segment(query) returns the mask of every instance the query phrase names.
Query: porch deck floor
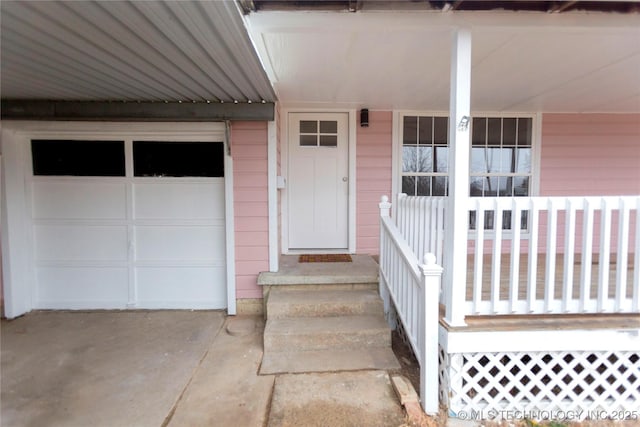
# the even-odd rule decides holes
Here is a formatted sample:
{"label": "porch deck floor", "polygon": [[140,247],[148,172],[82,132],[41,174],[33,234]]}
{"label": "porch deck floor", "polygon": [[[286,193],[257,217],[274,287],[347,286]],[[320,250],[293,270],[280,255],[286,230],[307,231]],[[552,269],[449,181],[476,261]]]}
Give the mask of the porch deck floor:
{"label": "porch deck floor", "polygon": [[[507,253],[501,255],[500,264],[500,299],[508,299],[510,290],[511,254]],[[546,286],[546,254],[538,254],[536,273],[535,299],[544,299]],[[518,299],[523,300],[527,299],[528,285],[529,263],[527,254],[522,254],[519,261],[518,282]],[[557,299],[562,298],[564,290],[564,277],[565,273],[564,258],[563,254],[557,254],[555,262],[555,267],[553,296]],[[491,296],[492,266],[490,257],[486,255],[483,260],[482,279],[482,300],[490,300]],[[580,259],[576,258],[573,264],[571,294],[573,298],[578,298],[581,291],[582,264]],[[589,298],[597,298],[599,275],[599,264],[597,264],[597,255],[589,268],[590,274]],[[474,262],[474,255],[469,255],[467,262],[467,279],[466,298],[469,302],[473,298]],[[613,256],[608,273],[608,298],[615,298],[617,265]],[[630,257],[627,264],[625,294],[628,298],[632,296],[633,288],[633,257]]]}
{"label": "porch deck floor", "polygon": [[[561,314],[550,313],[546,314],[491,315],[465,316],[465,327],[451,327],[444,320],[444,306],[440,306],[441,324],[450,331],[466,331],[470,332],[493,331],[542,330],[601,330],[605,329],[618,330],[640,330],[640,313],[624,314],[605,313]],[[507,253],[501,255],[500,266],[500,281],[499,300],[509,299],[510,285],[511,254]],[[518,300],[526,300],[528,290],[528,256],[524,254],[520,257],[518,280]],[[535,294],[538,301],[545,298],[546,258],[544,254],[539,254],[537,264]],[[564,291],[564,256],[559,253],[556,257],[556,267],[553,284],[554,288],[553,293],[555,299],[561,299]],[[485,255],[482,276],[482,301],[491,300],[491,259]],[[573,266],[573,282],[570,288],[572,299],[579,298],[581,290],[581,259],[575,258]],[[597,298],[599,275],[599,265],[593,262],[590,269],[591,277],[589,289],[589,299]],[[473,296],[473,284],[474,258],[471,254],[467,261],[467,278],[466,299],[471,302]],[[616,289],[616,260],[613,256],[608,273],[608,298],[614,298]],[[633,290],[633,258],[630,257],[627,267],[627,277],[625,291],[626,297],[631,297]]]}
{"label": "porch deck floor", "polygon": [[369,284],[378,282],[378,264],[370,255],[352,255],[352,262],[298,262],[299,255],[282,255],[280,259],[279,272],[262,272],[258,278],[258,285],[281,285],[348,284]]}
{"label": "porch deck floor", "polygon": [[460,327],[451,327],[444,320],[444,314],[442,310],[440,323],[448,330],[454,332],[464,331],[469,332],[498,331],[523,331],[542,330],[546,331],[567,330],[601,330],[605,329],[618,330],[640,330],[640,314],[559,314],[525,315],[469,316],[465,317],[466,326]]}

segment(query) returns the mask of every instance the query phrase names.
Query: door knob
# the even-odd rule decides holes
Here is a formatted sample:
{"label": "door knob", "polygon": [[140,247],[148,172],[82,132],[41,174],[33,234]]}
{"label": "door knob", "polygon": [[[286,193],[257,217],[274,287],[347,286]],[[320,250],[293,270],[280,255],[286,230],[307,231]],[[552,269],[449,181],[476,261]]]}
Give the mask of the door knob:
{"label": "door knob", "polygon": [[342,180],[343,182],[347,182],[348,181],[348,177],[343,177]]}

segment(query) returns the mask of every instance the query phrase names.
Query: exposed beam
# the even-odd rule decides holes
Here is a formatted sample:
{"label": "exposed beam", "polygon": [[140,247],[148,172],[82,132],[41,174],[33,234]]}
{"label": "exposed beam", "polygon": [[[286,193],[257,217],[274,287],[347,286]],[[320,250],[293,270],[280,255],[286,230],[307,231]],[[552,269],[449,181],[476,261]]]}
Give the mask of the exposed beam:
{"label": "exposed beam", "polygon": [[270,121],[274,119],[274,103],[197,103],[185,102],[181,103],[141,102],[75,101],[17,100],[1,100],[1,119],[6,120],[89,120],[112,121],[191,121],[198,122],[228,120]]}

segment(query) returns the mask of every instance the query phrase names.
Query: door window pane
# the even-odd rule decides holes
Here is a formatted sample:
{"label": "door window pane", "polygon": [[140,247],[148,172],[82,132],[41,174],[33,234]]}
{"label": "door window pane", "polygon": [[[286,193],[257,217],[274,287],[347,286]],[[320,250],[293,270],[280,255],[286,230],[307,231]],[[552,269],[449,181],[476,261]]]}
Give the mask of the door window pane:
{"label": "door window pane", "polygon": [[317,135],[300,135],[300,145],[303,146],[317,146]]}
{"label": "door window pane", "polygon": [[65,140],[31,140],[33,175],[60,176],[103,176],[108,177],[125,176],[125,160],[124,141]]}
{"label": "door window pane", "polygon": [[134,176],[139,177],[224,177],[224,144],[220,142],[182,142],[160,141],[133,141]]}
{"label": "door window pane", "polygon": [[337,121],[320,121],[320,133],[337,133]]}
{"label": "door window pane", "polygon": [[309,121],[302,120],[300,123],[299,127],[300,133],[317,133],[317,121]]}
{"label": "door window pane", "polygon": [[320,135],[319,138],[320,144],[318,145],[325,147],[337,147],[337,135]]}

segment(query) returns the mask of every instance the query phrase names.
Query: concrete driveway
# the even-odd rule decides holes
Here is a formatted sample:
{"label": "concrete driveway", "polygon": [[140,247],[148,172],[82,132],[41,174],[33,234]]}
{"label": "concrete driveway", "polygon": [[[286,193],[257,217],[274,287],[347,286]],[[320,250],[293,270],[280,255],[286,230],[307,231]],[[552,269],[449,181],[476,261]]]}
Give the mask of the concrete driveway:
{"label": "concrete driveway", "polygon": [[[224,333],[225,314],[221,312],[147,311],[139,312],[35,312],[11,321],[2,320],[1,328],[1,426],[146,426],[187,425],[190,416],[203,415],[198,412],[206,409],[206,418],[215,417],[224,425],[239,425],[225,422],[223,415],[216,405],[193,405],[204,396],[207,402],[235,399],[247,405],[233,408],[233,417],[244,425],[262,425],[275,378],[256,375],[262,354],[261,336],[258,329],[238,338]],[[191,387],[198,385],[194,374],[197,370],[208,379],[206,391]],[[251,325],[261,320],[253,317]]]}
{"label": "concrete driveway", "polygon": [[31,426],[100,427],[256,426],[359,426],[363,421],[372,426],[398,426],[404,422],[404,416],[385,371],[294,375],[258,375],[263,352],[262,337],[265,322],[258,316],[226,317],[224,313],[212,311],[104,311],[100,312],[34,312],[12,321],[1,320],[1,367],[0,424],[4,427]]}

